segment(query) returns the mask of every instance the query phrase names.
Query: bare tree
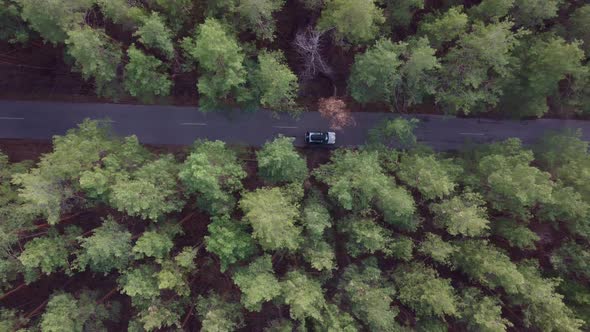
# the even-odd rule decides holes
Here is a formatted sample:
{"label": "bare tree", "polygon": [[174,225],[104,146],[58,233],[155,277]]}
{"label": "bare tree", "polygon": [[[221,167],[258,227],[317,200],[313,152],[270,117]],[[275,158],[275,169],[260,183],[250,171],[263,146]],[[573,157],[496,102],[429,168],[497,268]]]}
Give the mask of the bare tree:
{"label": "bare tree", "polygon": [[327,31],[320,32],[308,27],[308,28],[299,31],[296,35],[294,42],[295,49],[301,57],[303,62],[303,70],[301,74],[301,79],[305,81],[315,78],[319,73],[323,74],[332,79],[333,72],[329,65],[327,64],[322,55],[322,37]]}

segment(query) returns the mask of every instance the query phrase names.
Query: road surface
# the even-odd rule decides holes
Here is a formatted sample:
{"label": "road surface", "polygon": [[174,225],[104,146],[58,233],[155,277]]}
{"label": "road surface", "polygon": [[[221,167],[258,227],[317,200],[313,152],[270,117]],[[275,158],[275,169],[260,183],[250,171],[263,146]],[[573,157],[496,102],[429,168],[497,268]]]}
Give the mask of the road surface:
{"label": "road surface", "polygon": [[[151,144],[167,144],[188,145],[198,138],[214,140],[222,140],[228,143],[259,146],[280,134],[295,137],[295,145],[304,146],[303,136],[307,130],[328,130],[328,121],[315,112],[303,113],[298,120],[285,114],[275,117],[269,112],[261,111],[249,113],[242,111],[211,113],[202,113],[195,107],[129,105],[125,104],[100,104],[18,101],[0,101],[0,138],[50,139],[54,135],[61,135],[87,118],[104,120],[108,118],[115,132],[124,136],[136,134],[141,142]],[[433,115],[412,115],[422,120],[415,132],[419,141],[438,150],[451,150],[459,148],[469,141],[479,143],[498,141],[511,137],[518,137],[526,144],[531,144],[548,131],[570,128],[583,130],[584,139],[590,141],[590,121],[545,119],[524,121],[473,119],[464,119]],[[368,131],[381,121],[396,116],[390,113],[364,113],[354,113],[356,125],[337,132],[337,146],[357,146],[365,143]]]}

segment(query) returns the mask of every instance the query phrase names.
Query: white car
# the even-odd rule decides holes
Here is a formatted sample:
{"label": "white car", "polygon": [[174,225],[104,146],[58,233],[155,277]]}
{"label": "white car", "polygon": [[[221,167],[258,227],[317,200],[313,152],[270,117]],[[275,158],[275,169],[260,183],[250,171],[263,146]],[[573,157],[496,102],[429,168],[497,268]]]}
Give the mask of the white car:
{"label": "white car", "polygon": [[335,144],[336,140],[336,136],[335,132],[307,132],[305,136],[305,142],[308,144],[331,145]]}

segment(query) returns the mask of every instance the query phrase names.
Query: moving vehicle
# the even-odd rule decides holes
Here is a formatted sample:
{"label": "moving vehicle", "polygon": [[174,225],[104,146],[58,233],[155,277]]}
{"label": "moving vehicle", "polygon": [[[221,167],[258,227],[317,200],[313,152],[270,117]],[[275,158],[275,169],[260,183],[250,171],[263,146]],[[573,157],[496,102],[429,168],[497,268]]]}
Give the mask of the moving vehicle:
{"label": "moving vehicle", "polygon": [[330,145],[331,145],[335,144],[336,140],[336,136],[335,132],[318,132],[315,131],[311,132],[307,132],[305,136],[305,141],[307,144]]}

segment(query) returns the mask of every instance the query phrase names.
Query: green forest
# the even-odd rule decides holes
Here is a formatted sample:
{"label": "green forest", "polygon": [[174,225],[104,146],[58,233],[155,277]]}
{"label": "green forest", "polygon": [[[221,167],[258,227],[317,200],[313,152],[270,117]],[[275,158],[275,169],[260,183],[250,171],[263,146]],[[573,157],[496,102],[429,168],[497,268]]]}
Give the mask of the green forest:
{"label": "green forest", "polygon": [[296,113],[315,110],[330,98],[353,110],[384,110],[459,115],[483,114],[507,118],[566,117],[587,117],[590,112],[590,5],[583,0],[200,0],[0,0],[0,39],[18,49],[43,42],[43,49],[54,48],[63,54],[62,59],[73,71],[92,84],[96,95],[114,101],[128,97],[141,103],[172,102],[181,83],[188,80],[202,110],[217,110],[226,107],[239,107],[246,110],[262,108]]}
{"label": "green forest", "polygon": [[[369,141],[358,149],[338,149],[325,154],[324,160],[310,157],[309,149],[295,149],[292,138],[280,136],[259,148],[229,146],[220,141],[202,141],[173,154],[141,145],[135,136],[116,137],[105,123],[88,120],[53,140],[53,150],[34,161],[10,161],[6,154],[0,154],[0,285],[0,331],[269,331],[580,331],[589,329],[590,313],[590,156],[587,143],[574,131],[549,133],[534,146],[524,147],[517,138],[487,145],[467,146],[460,151],[439,153],[417,143],[412,131],[415,121],[394,119],[372,129]],[[393,139],[405,143],[405,149],[392,150],[384,144]]]}

